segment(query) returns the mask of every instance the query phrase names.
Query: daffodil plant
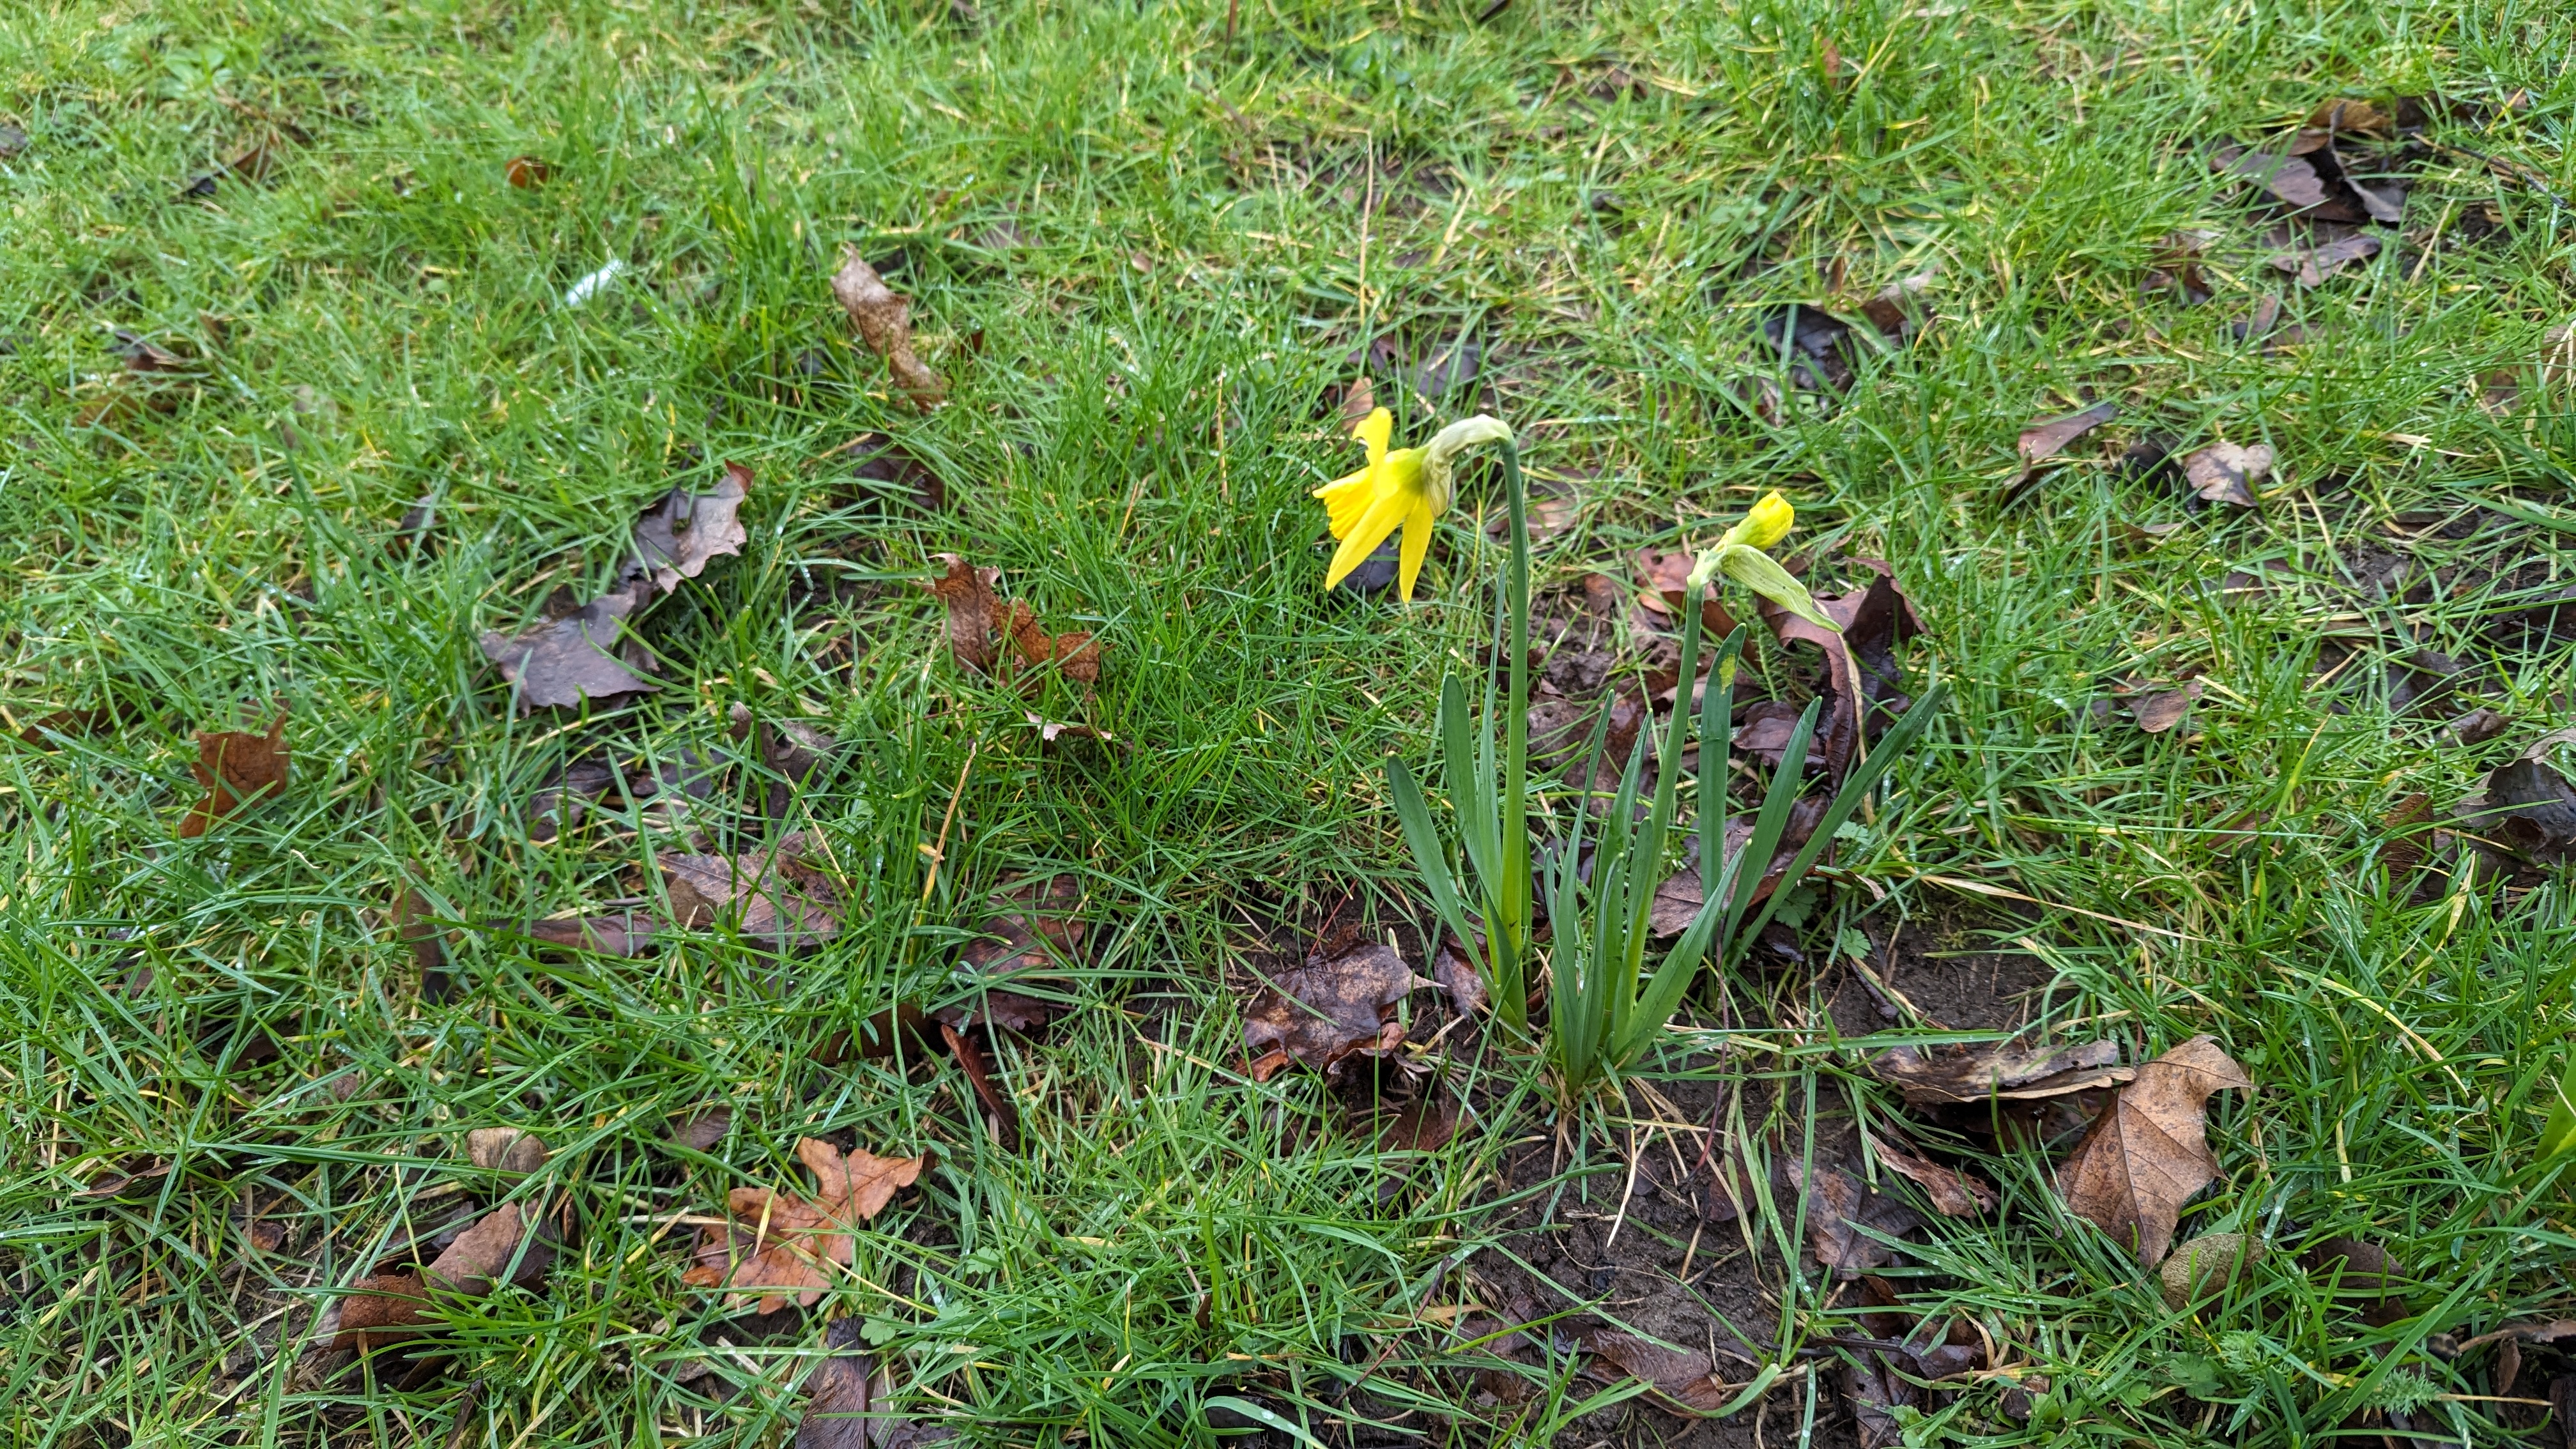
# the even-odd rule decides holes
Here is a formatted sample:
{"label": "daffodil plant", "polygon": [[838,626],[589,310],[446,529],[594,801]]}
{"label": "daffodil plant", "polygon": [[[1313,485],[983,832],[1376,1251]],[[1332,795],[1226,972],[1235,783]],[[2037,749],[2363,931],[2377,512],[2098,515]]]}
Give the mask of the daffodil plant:
{"label": "daffodil plant", "polygon": [[[1794,729],[1742,850],[1725,852],[1732,680],[1746,632],[1740,627],[1720,645],[1697,711],[1701,739],[1695,795],[1703,904],[1673,947],[1647,972],[1653,904],[1677,835],[1680,762],[1691,743],[1690,689],[1702,652],[1701,593],[1722,573],[1822,628],[1836,627],[1804,588],[1764,551],[1790,532],[1795,512],[1782,495],[1770,493],[1699,558],[1686,583],[1679,676],[1686,683],[1667,727],[1648,807],[1639,818],[1649,732],[1640,732],[1588,860],[1584,848],[1585,811],[1577,801],[1570,836],[1532,871],[1527,763],[1529,558],[1525,492],[1514,441],[1502,423],[1479,417],[1445,430],[1424,453],[1422,496],[1430,497],[1431,460],[1439,458],[1436,514],[1447,505],[1453,456],[1463,446],[1490,441],[1502,446],[1512,549],[1498,587],[1498,626],[1505,634],[1506,698],[1498,702],[1489,673],[1481,717],[1470,716],[1464,685],[1454,672],[1443,679],[1439,724],[1443,774],[1456,819],[1457,848],[1445,841],[1422,791],[1402,758],[1389,758],[1390,789],[1401,825],[1436,912],[1483,978],[1496,1020],[1511,1039],[1530,1041],[1535,914],[1542,891],[1550,929],[1545,1057],[1566,1105],[1575,1106],[1638,1059],[1663,1031],[1711,950],[1732,965],[1889,767],[1921,732],[1941,691],[1935,685],[1845,779],[1814,829],[1783,871],[1766,871],[1785,835],[1822,701],[1811,702]],[[1376,499],[1402,497],[1399,483],[1361,484],[1364,473],[1331,486],[1347,500],[1364,488],[1384,487],[1366,506],[1366,519],[1389,519],[1370,536],[1358,504],[1336,505],[1336,533],[1354,564],[1411,514]],[[1381,413],[1360,426],[1374,471],[1389,459]],[[1585,780],[1597,779],[1606,743],[1606,710],[1590,739]],[[1407,595],[1420,559],[1408,530],[1402,579]]]}

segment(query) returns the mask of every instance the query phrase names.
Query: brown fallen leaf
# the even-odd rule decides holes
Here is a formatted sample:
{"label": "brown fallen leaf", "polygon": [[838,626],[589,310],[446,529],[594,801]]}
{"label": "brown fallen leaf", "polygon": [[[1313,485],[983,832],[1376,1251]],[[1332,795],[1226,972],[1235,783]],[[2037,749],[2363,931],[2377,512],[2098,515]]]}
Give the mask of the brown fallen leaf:
{"label": "brown fallen leaf", "polygon": [[2217,1175],[2218,1161],[2206,1142],[2206,1099],[2217,1090],[2253,1091],[2254,1084],[2211,1036],[2193,1037],[2141,1067],[2060,1167],[2056,1182],[2069,1210],[2095,1223],[2114,1239],[2134,1249],[2142,1266],[2153,1267],[2165,1257],[2183,1205]]}
{"label": "brown fallen leaf", "polygon": [[864,431],[833,451],[852,463],[848,476],[862,484],[875,496],[911,506],[927,514],[937,514],[946,508],[949,495],[945,480],[914,452],[882,432]]}
{"label": "brown fallen leaf", "polygon": [[518,156],[507,161],[504,168],[507,184],[516,189],[538,189],[552,180],[555,169],[550,162],[532,156]]}
{"label": "brown fallen leaf", "polygon": [[797,790],[819,773],[839,750],[839,741],[820,730],[796,720],[758,721],[747,705],[736,703],[728,709],[729,734],[733,741],[754,743],[760,764],[776,778],[769,781],[763,795],[765,811],[771,819],[784,819],[791,812]]}
{"label": "brown fallen leaf", "polygon": [[479,641],[483,654],[498,666],[505,680],[517,686],[518,709],[523,713],[539,707],[574,706],[586,699],[610,699],[629,694],[659,691],[660,686],[639,676],[609,650],[619,643],[623,621],[651,596],[650,586],[640,582],[613,590],[583,605],[571,615],[541,624],[514,637],[487,631]]}
{"label": "brown fallen leaf", "polygon": [[120,700],[102,706],[56,710],[40,717],[20,730],[17,737],[24,743],[45,750],[53,747],[53,737],[72,738],[98,734],[140,717],[142,712]]}
{"label": "brown fallen leaf", "polygon": [[892,290],[854,248],[845,250],[843,265],[830,284],[867,346],[884,358],[896,383],[916,409],[927,412],[944,400],[947,385],[915,355],[906,298]]}
{"label": "brown fallen leaf", "polygon": [[759,1298],[762,1313],[777,1312],[791,1298],[809,1308],[832,1283],[824,1265],[854,1263],[856,1229],[881,1212],[897,1191],[916,1182],[926,1158],[880,1158],[862,1149],[844,1155],[830,1143],[811,1137],[800,1139],[796,1154],[817,1180],[812,1200],[755,1188],[736,1188],[727,1197],[733,1221],[722,1226],[701,1226],[694,1264],[682,1276],[684,1286],[728,1292],[728,1307]]}
{"label": "brown fallen leaf", "polygon": [[1869,1061],[1870,1070],[1880,1080],[1896,1087],[1909,1106],[1980,1103],[1993,1099],[2020,1100],[2060,1095],[2130,1081],[2136,1072],[2118,1065],[2119,1043],[2105,1039],[2063,1048],[1993,1043],[1954,1053],[1930,1054],[1911,1047],[1892,1048]]}
{"label": "brown fallen leaf", "polygon": [[2370,101],[2350,98],[2340,98],[2321,103],[2307,120],[2307,127],[2336,132],[2385,138],[2396,133],[2396,122],[2389,114]]}
{"label": "brown fallen leaf", "polygon": [[509,1203],[480,1218],[424,1268],[404,1268],[364,1278],[342,1303],[338,1329],[330,1348],[364,1350],[417,1336],[433,1325],[424,1315],[441,1295],[466,1299],[488,1295],[501,1279],[531,1287],[550,1271],[555,1250],[534,1211]]}
{"label": "brown fallen leaf", "polygon": [[1857,1178],[1832,1165],[1818,1164],[1811,1174],[1794,1158],[1782,1157],[1781,1168],[1792,1189],[1802,1193],[1811,1245],[1819,1264],[1846,1282],[1895,1260],[1894,1251],[1864,1228],[1892,1238],[1921,1227],[1920,1216],[1897,1198],[1871,1191]]}
{"label": "brown fallen leaf", "polygon": [[992,587],[1000,578],[1000,570],[970,566],[959,555],[942,553],[933,556],[947,565],[945,576],[924,585],[944,605],[950,652],[958,664],[979,674],[991,674],[996,660],[993,635],[1004,619],[1001,604]]}
{"label": "brown fallen leaf", "polygon": [[626,580],[647,579],[665,593],[676,591],[682,579],[699,577],[709,562],[718,555],[739,555],[748,533],[737,517],[755,475],[741,463],[727,462],[723,481],[706,493],[693,493],[677,485],[640,517],[632,532],[635,552],[620,577]]}
{"label": "brown fallen leaf", "polygon": [[2291,153],[2241,149],[2224,145],[2212,153],[2210,167],[2258,183],[2275,198],[2297,211],[2325,206],[2330,200],[2324,183],[2309,160]]}
{"label": "brown fallen leaf", "polygon": [[825,1355],[805,1379],[806,1406],[789,1449],[907,1449],[954,1439],[954,1430],[944,1425],[927,1424],[901,1416],[892,1406],[893,1379],[886,1369],[861,1349],[863,1320],[844,1317],[829,1324],[824,1335]]}
{"label": "brown fallen leaf", "polygon": [[1447,992],[1455,1010],[1463,1015],[1474,1016],[1486,1008],[1489,997],[1484,979],[1475,969],[1462,944],[1453,938],[1444,936],[1432,962],[1432,980]]}
{"label": "brown fallen leaf", "polygon": [[[1638,575],[1646,590],[1637,600],[1643,607],[1671,621],[1683,605],[1688,588],[1687,579],[1697,560],[1689,551],[1662,552],[1650,549],[1638,551],[1632,558]],[[1701,601],[1703,638],[1721,642],[1738,624],[1711,590]]]}
{"label": "brown fallen leaf", "polygon": [[1863,1351],[1843,1367],[1839,1376],[1839,1391],[1852,1412],[1860,1449],[1891,1449],[1904,1443],[1903,1424],[1894,1411],[1899,1407],[1920,1409],[1922,1391],[1904,1378],[1881,1354]]}
{"label": "brown fallen leaf", "polygon": [[1025,879],[994,891],[987,902],[998,912],[984,927],[985,934],[966,944],[959,953],[960,973],[970,983],[973,994],[932,1012],[932,1020],[963,1030],[978,1025],[1028,1033],[1054,1019],[1064,1009],[1056,1002],[997,987],[993,983],[1051,968],[1059,954],[1070,955],[1087,930],[1079,913],[1084,894],[1079,877],[1066,873]]}
{"label": "brown fallen leaf", "polygon": [[942,1022],[938,1029],[973,1091],[985,1107],[996,1144],[1005,1152],[1016,1152],[1019,1146],[1020,1128],[1018,1111],[1009,1094],[1001,1090],[992,1079],[989,1066],[976,1042],[953,1026]]}
{"label": "brown fallen leaf", "polygon": [[1098,680],[1103,646],[1088,631],[1072,631],[1051,637],[1040,628],[1034,611],[1023,601],[1013,601],[1009,606],[1008,632],[1022,665],[1034,671],[1052,664],[1062,676],[1079,684],[1093,684]]}
{"label": "brown fallen leaf", "polygon": [[467,1133],[468,1158],[477,1167],[523,1175],[538,1171],[548,1159],[548,1146],[535,1135],[518,1127],[474,1128]]}
{"label": "brown fallen leaf", "polygon": [[1342,388],[1338,409],[1340,419],[1345,428],[1364,420],[1377,406],[1373,380],[1363,372]]}
{"label": "brown fallen leaf", "polygon": [[1923,1188],[1936,1212],[1949,1217],[1975,1217],[2000,1207],[2000,1197],[1994,1188],[1974,1175],[1930,1160],[1889,1136],[1873,1136],[1872,1145],[1880,1163]]}
{"label": "brown fallen leaf", "polygon": [[1244,1042],[1253,1080],[1266,1081],[1293,1060],[1333,1076],[1339,1063],[1355,1053],[1392,1051],[1404,1038],[1404,1026],[1394,1019],[1396,1005],[1422,984],[1393,949],[1381,943],[1365,943],[1325,961],[1284,969],[1255,992],[1246,1006]]}
{"label": "brown fallen leaf", "polygon": [[792,948],[833,940],[840,930],[838,893],[829,877],[807,856],[816,841],[807,832],[797,832],[764,851],[739,856],[663,854],[659,857],[676,924],[688,929],[729,928],[744,936]]}
{"label": "brown fallen leaf", "polygon": [[452,988],[445,935],[425,897],[415,889],[406,888],[398,893],[389,915],[397,937],[411,954],[420,978],[422,994],[433,1001],[443,1000]]}
{"label": "brown fallen leaf", "polygon": [[545,945],[609,956],[636,957],[647,951],[659,930],[659,923],[639,912],[622,912],[600,916],[544,919],[527,922],[518,933]]}
{"label": "brown fallen leaf", "polygon": [[1725,1406],[1744,1385],[1724,1381],[1705,1352],[1672,1347],[1606,1326],[1581,1329],[1576,1336],[1584,1349],[1597,1361],[1591,1370],[1594,1377],[1609,1381],[1613,1376],[1600,1372],[1602,1365],[1617,1370],[1618,1375],[1642,1381],[1649,1386],[1648,1400],[1669,1413],[1694,1416],[1710,1414]]}
{"label": "brown fallen leaf", "polygon": [[2203,688],[2201,681],[2191,680],[2179,689],[2141,695],[2132,700],[2130,710],[2139,730],[2151,734],[2159,734],[2170,730],[2180,722],[2200,696]]}
{"label": "brown fallen leaf", "polygon": [[1921,298],[1937,279],[1938,271],[1937,266],[1887,284],[1861,305],[1862,314],[1882,335],[1893,341],[1903,341],[1933,320],[1930,308],[1922,303]]}
{"label": "brown fallen leaf", "polygon": [[673,1123],[665,1135],[672,1144],[703,1152],[710,1151],[722,1141],[729,1131],[733,1114],[729,1107],[718,1105],[699,1110]]}
{"label": "brown fallen leaf", "polygon": [[1808,643],[1821,650],[1826,664],[1821,687],[1826,700],[1811,741],[1810,760],[1822,760],[1826,780],[1838,783],[1864,754],[1870,726],[1892,722],[1911,702],[1899,687],[1903,675],[1894,655],[1897,645],[1924,632],[1909,596],[1894,580],[1892,569],[1880,559],[1853,559],[1875,575],[1864,589],[1816,598],[1817,605],[1841,628],[1839,633],[1822,629],[1763,599],[1758,602],[1761,617],[1781,643]]}
{"label": "brown fallen leaf", "polygon": [[237,732],[198,732],[199,760],[191,766],[197,779],[208,791],[207,798],[192,807],[179,826],[180,838],[201,837],[215,820],[259,799],[283,792],[288,779],[289,753],[282,736],[290,710],[281,703],[278,715],[264,735]]}
{"label": "brown fallen leaf", "polygon": [[2556,859],[2576,843],[2576,784],[2555,766],[2556,747],[2570,731],[2558,731],[2542,736],[2516,758],[2490,771],[2480,791],[2461,801],[2453,813],[2468,829],[2508,850],[2542,859]]}
{"label": "brown fallen leaf", "polygon": [[2070,443],[2116,417],[2119,411],[2117,403],[2106,400],[2076,413],[2035,421],[2023,430],[2018,439],[2017,450],[2022,462],[2021,471],[2006,489],[2005,498],[2009,501],[2024,494],[2042,464],[2052,459]]}
{"label": "brown fallen leaf", "polygon": [[2190,455],[2184,462],[2185,475],[2201,500],[2247,508],[2258,507],[2259,500],[2252,487],[2270,470],[2275,456],[2269,445],[2244,446],[2221,441]]}
{"label": "brown fallen leaf", "polygon": [[2317,287],[2345,266],[2376,254],[2381,248],[2380,240],[2367,234],[2358,234],[2311,248],[2276,254],[2268,259],[2268,264],[2277,270],[2294,275],[2301,287]]}

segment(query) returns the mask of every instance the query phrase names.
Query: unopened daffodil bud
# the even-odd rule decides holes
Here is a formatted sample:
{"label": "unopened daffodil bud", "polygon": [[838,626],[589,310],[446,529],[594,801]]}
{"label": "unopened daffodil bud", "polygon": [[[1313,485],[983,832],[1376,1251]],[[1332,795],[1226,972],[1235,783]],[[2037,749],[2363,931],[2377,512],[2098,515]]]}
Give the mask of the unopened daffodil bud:
{"label": "unopened daffodil bud", "polygon": [[1757,502],[1744,519],[1728,529],[1716,544],[1700,556],[1688,577],[1688,586],[1695,592],[1722,572],[1801,620],[1838,633],[1840,627],[1819,608],[1809,591],[1763,550],[1784,538],[1794,525],[1794,509],[1776,489]]}
{"label": "unopened daffodil bud", "polygon": [[1758,549],[1768,549],[1787,535],[1795,524],[1794,508],[1780,491],[1774,489],[1756,502],[1746,516],[1722,535],[1720,544],[1742,544]]}

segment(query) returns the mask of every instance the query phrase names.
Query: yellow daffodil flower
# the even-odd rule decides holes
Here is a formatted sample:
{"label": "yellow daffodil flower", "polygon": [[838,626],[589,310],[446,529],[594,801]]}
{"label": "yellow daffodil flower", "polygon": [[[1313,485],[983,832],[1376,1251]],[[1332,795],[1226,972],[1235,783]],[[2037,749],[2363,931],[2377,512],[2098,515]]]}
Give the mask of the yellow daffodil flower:
{"label": "yellow daffodil flower", "polygon": [[1688,579],[1694,590],[1723,572],[1798,617],[1827,630],[1840,632],[1839,626],[1819,608],[1809,591],[1764,551],[1784,538],[1795,524],[1794,508],[1776,489],[1759,500],[1743,519],[1728,529],[1714,546],[1701,555]]}
{"label": "yellow daffodil flower", "polygon": [[1404,530],[1399,556],[1398,598],[1408,601],[1427,553],[1435,520],[1450,505],[1455,457],[1468,446],[1511,437],[1508,427],[1495,418],[1479,416],[1448,425],[1426,446],[1390,450],[1392,419],[1389,410],[1378,407],[1353,428],[1353,435],[1367,447],[1365,468],[1312,492],[1327,508],[1330,531],[1340,543],[1328,569],[1326,589],[1334,588],[1400,526]]}

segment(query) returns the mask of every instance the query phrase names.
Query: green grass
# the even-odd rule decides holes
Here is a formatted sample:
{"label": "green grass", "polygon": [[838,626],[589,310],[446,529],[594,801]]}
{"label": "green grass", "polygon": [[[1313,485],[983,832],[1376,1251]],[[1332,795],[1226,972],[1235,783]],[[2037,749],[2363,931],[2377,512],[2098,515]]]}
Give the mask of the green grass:
{"label": "green grass", "polygon": [[[1462,1299],[1441,1268],[1491,1236],[1505,1144],[1551,1130],[1532,1096],[1511,1096],[1382,1206],[1372,1139],[1311,1076],[1245,1083],[1226,972],[1358,888],[1383,924],[1419,916],[1379,761],[1427,758],[1434,680],[1478,651],[1492,564],[1470,486],[1412,611],[1324,601],[1313,487],[1349,465],[1321,398],[1381,328],[1417,360],[1462,335],[1484,346],[1483,398],[1381,395],[1407,441],[1478,405],[1514,421],[1535,474],[1579,481],[1579,520],[1540,553],[1542,585],[1712,535],[1767,486],[1796,495],[1801,547],[1892,559],[1933,629],[1911,665],[1951,691],[1924,749],[1846,850],[1810,959],[1851,921],[1948,920],[1976,904],[1917,876],[1969,877],[2060,907],[1994,929],[2046,958],[2055,1021],[2155,1048],[2213,1031],[2263,1089],[2212,1109],[2222,1175],[2183,1228],[2267,1233],[2281,1248],[2220,1302],[2177,1316],[2111,1243],[2058,1208],[2040,1151],[1992,1156],[2000,1218],[1935,1223],[1899,1287],[1975,1314],[2057,1388],[2028,1428],[1997,1420],[1991,1384],[1937,1416],[1960,1443],[2319,1443],[2413,1372],[2449,1394],[2491,1394],[2486,1361],[2425,1358],[2427,1338],[2568,1313],[2565,1192],[2529,1163],[2569,1022],[2571,908],[2563,881],[2391,888],[2376,864],[2394,799],[2466,794],[2484,758],[2443,741],[2448,713],[2492,703],[2517,746],[2570,721],[2568,644],[2494,625],[2568,562],[2567,534],[2473,508],[2479,496],[2557,498],[2576,439],[2535,372],[2543,331],[2568,320],[2566,212],[2455,150],[2419,173],[2401,246],[2286,304],[2311,342],[2267,355],[2225,329],[2276,273],[2199,146],[2286,125],[2329,96],[2449,93],[2491,108],[2437,134],[2575,186],[2565,16],[2539,5],[1811,4],[1388,6],[1227,5],[206,4],[25,6],[0,17],[0,111],[31,143],[0,164],[1,702],[20,726],[61,707],[126,706],[124,726],[50,749],[0,743],[0,1421],[25,1445],[440,1442],[479,1379],[464,1444],[784,1443],[826,1311],[866,1317],[905,1366],[908,1405],[966,1405],[979,1443],[1210,1444],[1207,1398],[1256,1395],[1341,1445],[1357,1412],[1432,1444],[1508,1441],[1599,1387],[1559,1376],[1522,1429],[1484,1427],[1430,1306]],[[849,930],[788,963],[706,935],[644,960],[540,958],[506,933],[460,932],[457,998],[432,1002],[385,913],[411,887],[459,922],[522,921],[644,895],[684,830],[615,800],[558,843],[531,842],[525,799],[571,752],[722,753],[728,706],[814,718],[847,748],[798,804],[845,871]],[[1067,1021],[1001,1054],[1030,1136],[1018,1155],[982,1139],[959,1072],[820,1060],[819,1045],[898,999],[934,998],[996,884],[1038,870],[1078,876],[1094,932]],[[590,720],[514,719],[474,640],[609,576],[637,510],[729,459],[755,467],[749,543],[651,615],[664,692]],[[941,1162],[865,1242],[854,1283],[773,1344],[709,1349],[719,1309],[678,1285],[688,1227],[735,1186],[796,1186],[795,1139],[824,1131]],[[389,1240],[513,1191],[578,1225],[553,1278],[459,1314],[443,1376],[303,1375],[299,1331]],[[940,549],[1006,570],[1007,591],[1110,645],[1096,697],[987,688],[940,658],[926,578]],[[1756,415],[1754,324],[1784,301],[1838,307],[1937,263],[1930,331],[1866,353],[1848,402]],[[1755,1073],[1780,1119],[1890,1109],[1797,974],[1724,988],[1762,1023],[1724,1068]],[[276,699],[293,707],[288,795],[183,842],[192,736]],[[850,342],[826,282],[846,241],[888,271],[955,400],[918,418]],[[2278,487],[2259,516],[2187,511],[2178,483],[2116,476],[2107,459],[2145,427],[2275,446]],[[2297,1267],[2297,1248],[2340,1232],[2384,1243],[2419,1279],[2403,1320],[2371,1327]],[[951,510],[922,519],[869,502],[829,452],[862,430],[888,431],[946,477]],[[2018,509],[1998,508],[2019,426],[2095,394],[2125,410]],[[2087,707],[2113,686],[2197,669],[2209,690],[2181,730],[2153,738]],[[2423,647],[2493,667],[2441,711],[2393,711],[2381,665]],[[2137,289],[2168,232],[2224,230],[2207,307]],[[148,406],[112,411],[120,327],[196,360]],[[556,1155],[516,1188],[462,1163],[466,1128],[532,1127]],[[1771,1266],[1784,1336],[1849,1332],[1850,1294]],[[1633,1405],[1582,1419],[1564,1442],[1654,1442],[1682,1425]],[[2354,566],[2361,541],[2449,573],[2401,600]],[[667,1120],[722,1099],[737,1125],[709,1155],[661,1146]],[[2502,1444],[2493,1402],[2424,1407],[2424,1432]],[[1025,711],[1110,729],[1117,749],[1043,753]],[[183,200],[183,185],[268,135],[274,170]],[[278,1253],[243,1258],[244,1201],[291,1233]],[[2478,374],[2522,369],[2523,410],[2482,411]],[[563,289],[615,256],[634,270],[576,310]],[[169,1168],[112,1198],[77,1195],[117,1163]],[[423,549],[388,546],[420,497],[440,519]],[[506,184],[515,155],[555,165],[543,188]],[[2123,526],[2186,521],[2150,548]]]}

